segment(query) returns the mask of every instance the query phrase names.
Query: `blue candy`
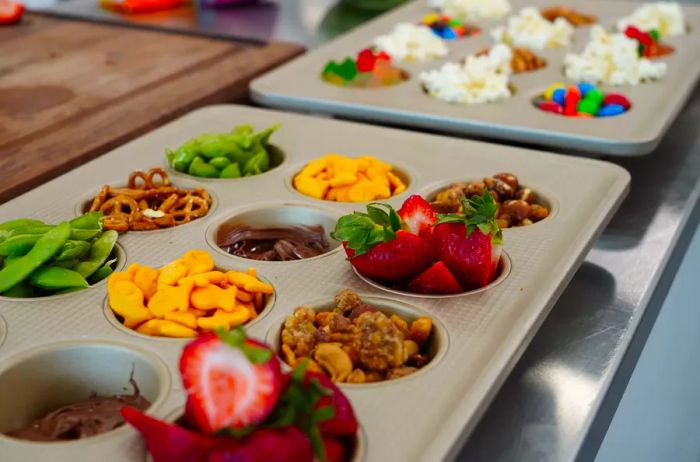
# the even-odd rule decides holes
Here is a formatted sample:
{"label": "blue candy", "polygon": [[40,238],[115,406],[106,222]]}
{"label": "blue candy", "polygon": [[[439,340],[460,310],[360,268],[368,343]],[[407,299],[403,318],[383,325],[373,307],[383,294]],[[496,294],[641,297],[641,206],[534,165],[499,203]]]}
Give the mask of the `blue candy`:
{"label": "blue candy", "polygon": [[596,88],[595,86],[589,83],[582,82],[577,85],[581,93],[581,97],[585,97],[586,93]]}
{"label": "blue candy", "polygon": [[564,106],[565,104],[566,89],[562,88],[559,88],[552,93],[552,100],[559,104],[559,105]]}
{"label": "blue candy", "polygon": [[443,30],[442,34],[442,38],[447,40],[456,39],[457,35],[454,30],[450,28],[447,28]]}
{"label": "blue candy", "polygon": [[625,112],[625,108],[621,105],[617,104],[609,104],[602,107],[597,111],[596,116],[599,117],[605,117],[616,116]]}

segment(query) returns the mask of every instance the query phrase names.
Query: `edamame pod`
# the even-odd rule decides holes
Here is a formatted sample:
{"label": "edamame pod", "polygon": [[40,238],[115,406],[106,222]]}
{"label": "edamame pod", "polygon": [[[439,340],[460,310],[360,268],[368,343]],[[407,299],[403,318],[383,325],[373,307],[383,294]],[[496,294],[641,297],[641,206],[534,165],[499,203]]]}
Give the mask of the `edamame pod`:
{"label": "edamame pod", "polygon": [[[45,234],[56,227],[49,225],[36,225],[34,226],[18,228],[13,231],[13,235],[27,234],[38,235]],[[101,232],[101,229],[85,229],[71,228],[70,238],[76,240],[88,240],[93,238]]]}
{"label": "edamame pod", "polygon": [[75,229],[88,230],[96,230],[94,229],[102,230],[102,225],[104,213],[100,211],[93,211],[95,212],[90,212],[76,218],[70,221],[71,227]]}
{"label": "edamame pod", "polygon": [[55,256],[53,260],[59,262],[78,259],[82,257],[89,250],[91,246],[89,242],[80,240],[68,240]]}
{"label": "edamame pod", "polygon": [[220,176],[220,178],[237,178],[241,177],[241,172],[239,167],[237,163],[232,163],[221,171]]}
{"label": "edamame pod", "polygon": [[25,282],[21,282],[5,292],[1,295],[8,297],[17,298],[26,298],[35,296],[35,291],[33,287]]}
{"label": "edamame pod", "polygon": [[11,231],[18,228],[41,225],[44,225],[44,223],[38,220],[30,219],[14,219],[16,220],[11,220],[0,224],[0,230]]}
{"label": "edamame pod", "polygon": [[47,290],[60,290],[68,288],[87,288],[88,284],[84,277],[75,271],[65,268],[50,266],[37,268],[29,277],[29,281],[32,286]]}
{"label": "edamame pod", "polygon": [[101,236],[92,243],[87,258],[71,268],[85,278],[87,278],[100,268],[110,255],[116,243],[119,234],[113,230],[109,230],[104,232]]}
{"label": "edamame pod", "polygon": [[28,253],[22,257],[12,261],[4,268],[0,272],[0,294],[5,292],[27,278],[30,274],[44,263],[53,257],[61,248],[69,238],[71,231],[70,222],[63,222],[40,237],[36,243]]}
{"label": "edamame pod", "polygon": [[88,282],[92,285],[103,280],[111,275],[114,270],[113,267],[114,263],[118,260],[115,258],[107,261],[96,271],[91,275]]}
{"label": "edamame pod", "polygon": [[196,156],[192,162],[189,166],[188,173],[194,176],[200,177],[211,178],[218,178],[220,173],[218,169],[213,166],[208,164],[204,161],[202,157]]}
{"label": "edamame pod", "polygon": [[220,170],[224,170],[226,168],[230,165],[231,165],[231,161],[226,157],[217,157],[217,158],[210,159],[209,164]]}
{"label": "edamame pod", "polygon": [[41,234],[24,234],[20,235],[14,235],[8,238],[0,244],[0,256],[11,256],[24,255],[28,253],[41,237]]}

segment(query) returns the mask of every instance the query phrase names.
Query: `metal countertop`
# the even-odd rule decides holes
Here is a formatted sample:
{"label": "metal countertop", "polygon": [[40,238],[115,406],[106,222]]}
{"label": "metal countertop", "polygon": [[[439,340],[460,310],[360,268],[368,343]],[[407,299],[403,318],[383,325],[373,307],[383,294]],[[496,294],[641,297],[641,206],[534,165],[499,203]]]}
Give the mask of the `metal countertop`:
{"label": "metal countertop", "polygon": [[[631,193],[545,321],[457,458],[461,461],[547,461],[592,460],[597,450],[661,303],[685,248],[685,237],[697,227],[700,161],[700,89],[694,94],[657,150],[646,157],[612,161],[628,169],[632,175]],[[244,36],[253,40],[293,40],[313,47],[373,16],[335,5],[334,0],[287,0],[278,2],[274,17],[267,12],[249,16],[229,10],[204,12],[194,19],[191,12],[175,18],[167,15],[144,26],[231,38]],[[125,21],[96,7],[96,0],[64,0],[54,5],[41,7],[56,14],[93,20]],[[126,22],[142,26],[147,19],[137,19]],[[56,0],[30,0],[30,6],[45,1],[50,3]]]}

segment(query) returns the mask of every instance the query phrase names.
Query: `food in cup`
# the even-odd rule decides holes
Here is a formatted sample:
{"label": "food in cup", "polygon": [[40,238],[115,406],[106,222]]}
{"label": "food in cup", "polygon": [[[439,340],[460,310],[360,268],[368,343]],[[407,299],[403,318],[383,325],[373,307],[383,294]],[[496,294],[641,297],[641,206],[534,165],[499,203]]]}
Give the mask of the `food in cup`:
{"label": "food in cup", "polygon": [[503,43],[517,47],[524,47],[539,50],[569,46],[572,42],[574,33],[574,27],[565,19],[560,17],[551,22],[542,16],[535,7],[525,7],[517,14],[509,17],[506,25],[494,28],[491,33],[493,40],[497,43]]}
{"label": "food in cup", "polygon": [[675,2],[656,2],[642,5],[635,10],[631,15],[621,18],[617,23],[617,27],[620,32],[625,31],[629,26],[633,26],[640,30],[645,31],[656,30],[661,38],[672,36],[678,36],[687,33],[687,29],[685,21],[684,13],[679,3]]}
{"label": "food in cup", "polygon": [[[511,54],[510,66],[511,72],[515,74],[534,71],[544,68],[546,65],[546,61],[530,49],[522,47],[515,47],[511,49]],[[486,48],[478,52],[475,56],[482,56],[490,54],[490,49]]]}
{"label": "food in cup", "polygon": [[371,156],[365,156],[354,158],[338,154],[329,154],[310,162],[293,178],[293,186],[301,193],[317,199],[341,202],[363,202],[389,198],[401,193],[406,189],[406,185],[396,173],[392,165]]}
{"label": "food in cup", "polygon": [[89,211],[99,211],[105,214],[103,228],[124,232],[130,230],[136,231],[169,228],[187,223],[206,215],[211,207],[212,199],[204,188],[184,189],[172,185],[166,172],[160,168],[152,168],[148,172],[136,171],[131,173],[126,188],[116,188],[105,184],[92,200]]}
{"label": "food in cup", "polygon": [[509,14],[511,10],[511,6],[508,0],[429,0],[428,5],[439,10],[441,14],[451,16],[461,20],[470,21],[488,19],[500,19]]}
{"label": "food in cup", "polygon": [[355,293],[348,289],[343,289],[336,294],[332,309],[319,311],[304,305],[297,308],[285,321],[280,336],[280,354],[291,367],[308,360],[309,368],[326,374],[334,383],[368,383],[401,378],[415,373],[430,361],[429,347],[433,327],[431,318],[424,316],[411,320],[405,317],[383,311],[381,306],[374,306],[366,303]]}
{"label": "food in cup", "polygon": [[117,257],[113,254],[119,233],[112,230],[103,231],[103,212],[92,212],[68,221],[56,225],[50,225],[38,220],[30,219],[18,219],[0,223],[0,295],[17,298],[38,297],[61,294],[84,289],[104,279],[112,273],[117,263]]}
{"label": "food in cup", "polygon": [[187,398],[183,417],[173,423],[157,420],[134,408],[124,406],[122,413],[126,421],[140,432],[154,462],[171,462],[181,460],[213,461],[236,460],[255,462],[311,462],[315,460],[346,462],[350,460],[358,429],[358,423],[349,400],[325,375],[312,370],[303,362],[289,372],[281,371],[279,360],[268,346],[247,336],[242,327],[234,330],[207,334],[185,346],[180,359],[179,368]]}
{"label": "food in cup", "polygon": [[543,111],[569,117],[588,118],[597,118],[618,116],[628,111],[631,107],[631,102],[626,96],[620,93],[604,92],[592,84],[584,82],[574,85],[567,86],[562,82],[553,84],[547,88],[543,94],[534,100],[534,104]]}
{"label": "food in cup", "polygon": [[27,426],[6,433],[6,435],[14,438],[39,442],[69,441],[87,438],[105,433],[124,425],[124,419],[121,414],[122,407],[127,406],[140,410],[144,410],[152,404],[142,396],[135,380],[131,376],[129,381],[133,388],[133,394],[123,394],[107,397],[92,396],[83,401],[63,406],[36,420]]}
{"label": "food in cup", "polygon": [[564,72],[566,77],[577,82],[586,82],[594,84],[621,85],[635,85],[660,79],[665,76],[667,69],[666,63],[652,61],[639,55],[639,46],[638,41],[621,33],[608,33],[601,25],[595,25],[591,29],[589,42],[581,53],[566,53],[564,60]]}
{"label": "food in cup", "polygon": [[441,15],[434,13],[430,13],[422,17],[421,24],[429,27],[435,35],[444,40],[453,40],[465,37],[477,36],[481,32],[478,27],[470,25],[465,22],[447,15]]}
{"label": "food in cup", "polygon": [[169,164],[174,170],[197,177],[231,179],[256,175],[263,173],[269,170],[272,166],[270,137],[280,126],[276,125],[257,133],[252,125],[241,125],[234,128],[230,133],[214,134],[203,134],[189,140],[174,151],[166,148],[166,156]]}
{"label": "food in cup", "polygon": [[260,280],[254,268],[249,268],[247,272],[216,270],[213,259],[206,251],[192,249],[179,258],[158,269],[136,263],[129,266],[126,271],[113,273],[107,281],[108,305],[126,327],[144,335],[180,338],[194,337],[219,328],[230,329],[255,319],[266,305],[269,297],[274,293],[272,286]]}
{"label": "food in cup", "polygon": [[481,196],[464,197],[460,200],[464,213],[440,215],[426,200],[417,195],[409,196],[398,212],[386,204],[368,204],[366,213],[357,212],[340,218],[331,237],[342,243],[351,264],[359,274],[381,284],[409,293],[437,295],[457,294],[487,286],[497,277],[503,239],[496,217],[498,206],[489,192],[485,188]]}
{"label": "food in cup", "polygon": [[246,226],[235,226],[229,229],[226,225],[222,225],[217,238],[217,245],[222,249],[232,255],[255,260],[266,261],[289,261],[310,258],[324,254],[330,250],[330,245],[326,237],[326,233],[322,225],[307,226],[303,225],[269,228],[253,228]]}
{"label": "food in cup", "polygon": [[421,62],[428,61],[444,57],[448,54],[448,48],[442,39],[434,34],[432,29],[426,25],[418,25],[410,23],[401,23],[396,25],[390,33],[375,38],[373,44],[373,50],[383,52],[390,56],[393,60],[411,62]]}
{"label": "food in cup", "polygon": [[585,26],[593,24],[597,21],[597,16],[586,14],[569,7],[559,5],[544,8],[540,11],[541,15],[550,22],[554,22],[558,18],[562,18],[566,20],[575,27]]}
{"label": "food in cup", "polygon": [[367,88],[375,88],[395,85],[409,79],[408,73],[394,65],[390,56],[384,52],[367,48],[360,51],[355,58],[349,57],[337,62],[333,60],[328,61],[321,72],[321,79],[330,84],[342,87]]}
{"label": "food in cup", "polygon": [[436,193],[435,197],[430,204],[437,212],[445,214],[458,214],[463,213],[462,199],[478,194],[486,188],[497,204],[496,218],[499,228],[503,229],[513,227],[527,226],[542,220],[549,216],[550,210],[533,190],[520,184],[518,177],[510,173],[500,173],[495,175],[487,177],[480,181],[454,183]]}
{"label": "food in cup", "polygon": [[668,55],[674,52],[674,47],[668,44],[660,42],[660,35],[656,29],[653,29],[649,31],[643,31],[634,26],[629,25],[624,31],[624,35],[638,42],[638,52],[639,56],[651,59],[658,58]]}

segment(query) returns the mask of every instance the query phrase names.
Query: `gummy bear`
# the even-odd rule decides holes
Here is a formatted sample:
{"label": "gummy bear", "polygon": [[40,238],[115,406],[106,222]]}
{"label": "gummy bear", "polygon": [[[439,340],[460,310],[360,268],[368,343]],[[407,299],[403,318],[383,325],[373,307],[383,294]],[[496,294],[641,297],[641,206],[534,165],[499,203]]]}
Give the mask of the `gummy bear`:
{"label": "gummy bear", "polygon": [[375,63],[377,59],[372,50],[367,48],[368,49],[364,49],[358,53],[357,64],[357,68],[359,72],[370,72],[374,69]]}

